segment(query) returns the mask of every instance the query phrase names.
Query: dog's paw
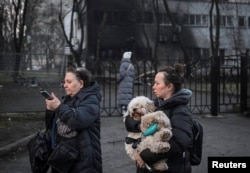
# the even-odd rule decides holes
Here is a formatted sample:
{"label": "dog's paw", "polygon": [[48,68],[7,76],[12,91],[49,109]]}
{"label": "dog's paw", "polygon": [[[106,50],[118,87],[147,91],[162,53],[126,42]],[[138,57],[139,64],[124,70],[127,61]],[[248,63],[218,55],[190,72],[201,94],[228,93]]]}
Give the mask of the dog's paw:
{"label": "dog's paw", "polygon": [[156,162],[153,166],[155,170],[161,171],[165,171],[168,170],[168,166],[166,162],[166,160],[163,160]]}
{"label": "dog's paw", "polygon": [[161,137],[162,141],[166,141],[165,142],[170,140],[170,139],[172,136],[172,131],[168,129],[165,129],[163,130],[161,135],[163,135]]}
{"label": "dog's paw", "polygon": [[159,144],[159,148],[160,152],[165,152],[169,151],[170,147],[170,144],[166,142],[162,142]]}

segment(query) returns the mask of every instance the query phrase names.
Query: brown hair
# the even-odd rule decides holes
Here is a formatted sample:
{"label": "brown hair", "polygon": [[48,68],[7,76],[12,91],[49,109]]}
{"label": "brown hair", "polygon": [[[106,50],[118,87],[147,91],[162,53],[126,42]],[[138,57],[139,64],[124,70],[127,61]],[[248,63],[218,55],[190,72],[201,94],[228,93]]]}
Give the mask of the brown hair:
{"label": "brown hair", "polygon": [[175,63],[174,67],[170,66],[167,66],[159,70],[158,72],[163,72],[164,76],[165,85],[166,84],[172,83],[174,85],[175,89],[175,93],[179,91],[183,86],[184,80],[185,66],[182,64],[178,64],[180,63],[176,64]]}
{"label": "brown hair", "polygon": [[86,69],[81,68],[69,67],[67,70],[67,72],[71,72],[72,73],[76,75],[74,76],[76,76],[78,80],[83,80],[84,82],[84,87],[87,87],[91,85],[92,80],[92,76],[90,72]]}

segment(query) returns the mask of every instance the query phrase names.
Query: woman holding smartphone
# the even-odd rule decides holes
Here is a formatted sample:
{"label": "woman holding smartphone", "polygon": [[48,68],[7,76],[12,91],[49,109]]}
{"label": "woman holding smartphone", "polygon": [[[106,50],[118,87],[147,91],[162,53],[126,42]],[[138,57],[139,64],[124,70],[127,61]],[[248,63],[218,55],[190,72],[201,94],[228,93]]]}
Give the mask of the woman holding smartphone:
{"label": "woman holding smartphone", "polygon": [[[100,136],[100,102],[102,97],[100,91],[99,85],[96,81],[92,81],[90,72],[85,69],[68,68],[64,80],[64,86],[66,94],[61,101],[54,93],[51,93],[51,99],[46,99],[46,104],[47,108],[46,113],[46,125],[50,132],[50,141],[52,153],[49,159],[49,163],[51,167],[52,173],[59,173],[62,169],[64,172],[77,173],[102,173],[102,162]],[[64,154],[63,150],[66,150]]]}

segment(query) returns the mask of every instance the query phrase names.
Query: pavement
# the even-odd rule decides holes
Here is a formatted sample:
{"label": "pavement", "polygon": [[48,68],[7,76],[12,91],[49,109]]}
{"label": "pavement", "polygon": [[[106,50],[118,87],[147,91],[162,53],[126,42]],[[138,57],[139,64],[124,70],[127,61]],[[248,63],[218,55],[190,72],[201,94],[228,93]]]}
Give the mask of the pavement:
{"label": "pavement", "polygon": [[[201,164],[193,167],[193,173],[207,173],[207,161],[209,156],[246,156],[250,157],[250,149],[249,145],[250,141],[250,117],[245,115],[237,114],[225,114],[214,117],[209,115],[200,115],[194,114],[194,118],[200,121],[203,126],[204,130],[203,156]],[[124,148],[124,139],[127,134],[121,117],[115,116],[117,117],[101,117],[101,138],[103,162],[103,173],[117,172],[122,173],[135,172],[135,165],[126,154]],[[19,125],[15,124],[10,127],[18,126],[20,129],[15,130],[15,142],[13,139],[12,135],[4,136],[0,137],[1,141],[5,141],[4,143],[0,143],[0,172],[8,173],[8,169],[13,169],[11,173],[29,173],[29,169],[28,155],[26,145],[29,140],[38,129],[32,127],[41,127],[41,119],[38,118],[37,123],[32,119],[32,124],[25,120],[26,125]],[[1,133],[9,133],[6,129],[0,126]],[[13,153],[16,154],[14,161],[8,161],[9,157],[13,157]],[[20,159],[18,161],[18,157],[22,157],[22,165],[20,165]],[[14,167],[20,171],[13,171]],[[19,156],[17,151],[23,155]],[[10,115],[7,116],[9,122]],[[23,132],[29,130],[29,133]],[[21,127],[29,127],[27,128],[20,128]],[[23,168],[19,169],[20,166]],[[22,135],[24,133],[27,135]],[[23,136],[19,138],[18,136]],[[21,171],[26,169],[26,171]],[[3,117],[0,120],[2,121]]]}

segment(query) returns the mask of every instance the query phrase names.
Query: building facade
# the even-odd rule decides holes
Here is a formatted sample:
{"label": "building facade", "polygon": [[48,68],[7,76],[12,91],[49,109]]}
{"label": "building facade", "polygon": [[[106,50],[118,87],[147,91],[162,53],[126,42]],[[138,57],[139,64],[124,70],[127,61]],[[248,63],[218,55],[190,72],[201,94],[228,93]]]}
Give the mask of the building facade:
{"label": "building facade", "polygon": [[[86,59],[93,57],[102,60],[107,60],[120,61],[121,56],[124,51],[129,50],[133,51],[134,60],[151,60],[160,64],[172,64],[178,61],[186,63],[191,61],[195,62],[201,59],[208,59],[211,55],[211,49],[210,28],[213,24],[213,41],[215,38],[215,33],[216,12],[214,8],[211,17],[209,13],[211,6],[211,1],[203,0],[168,0],[169,15],[167,12],[165,4],[161,1],[157,1],[153,2],[149,0],[142,1],[136,0],[119,1],[115,0],[105,1],[96,0],[86,1],[86,19],[85,43],[83,48],[86,53]],[[232,56],[247,52],[250,48],[250,42],[249,38],[250,30],[250,13],[249,9],[250,3],[247,1],[226,0],[220,2],[219,8],[220,10],[220,37],[219,54],[223,57]],[[223,58],[221,63],[226,63]],[[172,25],[174,20],[175,26]]]}

